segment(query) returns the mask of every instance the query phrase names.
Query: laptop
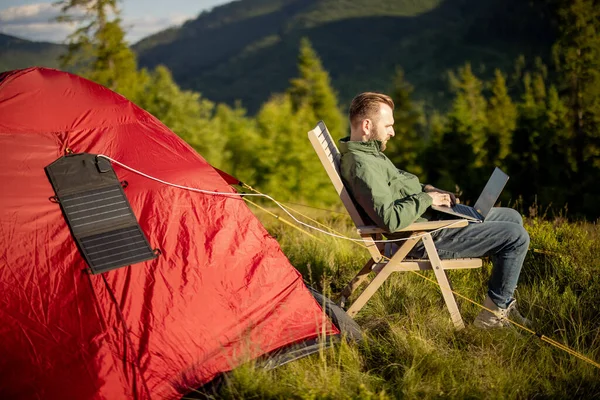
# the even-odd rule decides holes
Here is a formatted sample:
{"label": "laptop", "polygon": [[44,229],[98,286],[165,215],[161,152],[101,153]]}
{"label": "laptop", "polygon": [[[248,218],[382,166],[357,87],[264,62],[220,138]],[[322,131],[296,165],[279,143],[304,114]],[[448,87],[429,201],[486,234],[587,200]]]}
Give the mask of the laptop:
{"label": "laptop", "polygon": [[483,222],[494,205],[506,184],[509,178],[503,171],[496,167],[488,181],[474,206],[472,207],[461,204],[457,204],[451,207],[443,206],[431,206],[432,209],[443,213],[452,215],[473,221]]}

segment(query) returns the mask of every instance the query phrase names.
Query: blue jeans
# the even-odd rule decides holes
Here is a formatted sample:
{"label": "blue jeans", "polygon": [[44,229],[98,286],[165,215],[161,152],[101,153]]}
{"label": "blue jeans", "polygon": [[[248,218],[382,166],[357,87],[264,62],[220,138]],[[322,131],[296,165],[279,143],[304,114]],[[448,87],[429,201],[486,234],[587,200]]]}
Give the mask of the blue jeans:
{"label": "blue jeans", "polygon": [[[483,223],[471,223],[464,228],[446,229],[431,234],[441,259],[468,258],[490,256],[493,266],[492,272],[488,285],[488,294],[492,301],[500,308],[506,308],[512,299],[526,254],[529,246],[529,236],[523,225],[522,216],[514,209],[497,207],[492,209]],[[424,246],[420,240],[408,256],[419,258],[424,256]]]}

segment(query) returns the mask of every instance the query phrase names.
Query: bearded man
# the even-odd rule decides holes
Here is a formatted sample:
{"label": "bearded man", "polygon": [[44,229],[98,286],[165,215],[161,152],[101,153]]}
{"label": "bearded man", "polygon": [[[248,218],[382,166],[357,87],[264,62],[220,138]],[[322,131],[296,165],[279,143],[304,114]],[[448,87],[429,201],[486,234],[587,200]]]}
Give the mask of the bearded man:
{"label": "bearded man", "polygon": [[[340,140],[341,164],[341,174],[345,185],[355,200],[374,223],[389,233],[386,237],[397,238],[402,236],[394,233],[415,222],[433,220],[441,218],[429,207],[433,205],[450,206],[459,201],[452,193],[438,189],[430,185],[423,185],[415,175],[397,168],[384,153],[388,140],[395,136],[393,112],[394,104],[391,98],[385,94],[366,92],[355,97],[350,105],[349,116],[351,131],[350,136]],[[495,313],[483,309],[476,318],[473,325],[484,329],[509,326],[508,316],[523,324],[530,324],[519,313],[513,296],[529,245],[529,235],[524,228],[521,215],[513,209],[495,207],[490,212],[483,223],[472,223],[462,229],[446,229],[431,234],[441,259],[490,256],[493,266],[484,305]],[[408,256],[422,258],[425,252],[424,244],[420,241]]]}

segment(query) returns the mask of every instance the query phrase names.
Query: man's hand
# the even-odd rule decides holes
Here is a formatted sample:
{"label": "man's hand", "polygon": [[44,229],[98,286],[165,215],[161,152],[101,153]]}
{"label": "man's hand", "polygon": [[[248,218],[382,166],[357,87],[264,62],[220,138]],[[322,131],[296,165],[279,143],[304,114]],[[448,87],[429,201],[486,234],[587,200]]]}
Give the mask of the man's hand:
{"label": "man's hand", "polygon": [[444,206],[451,207],[452,203],[450,195],[451,194],[438,192],[437,191],[433,191],[431,192],[427,192],[427,193],[432,199],[433,200],[432,205],[440,206]]}
{"label": "man's hand", "polygon": [[426,192],[431,196],[434,201],[433,205],[442,205],[440,204],[435,204],[435,199],[432,195],[432,193],[444,194],[449,196],[450,200],[450,205],[448,206],[453,206],[456,204],[460,203],[460,200],[453,193],[436,188],[429,184],[425,185],[424,190]]}

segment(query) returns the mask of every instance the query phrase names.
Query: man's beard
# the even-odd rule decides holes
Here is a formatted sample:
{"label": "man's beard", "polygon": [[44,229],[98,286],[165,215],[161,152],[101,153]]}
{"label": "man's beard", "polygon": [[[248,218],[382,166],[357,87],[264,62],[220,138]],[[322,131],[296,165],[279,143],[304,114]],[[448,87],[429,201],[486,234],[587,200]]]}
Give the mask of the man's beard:
{"label": "man's beard", "polygon": [[[376,125],[375,124],[372,128],[370,136],[370,140],[379,140],[378,137],[379,137],[379,133],[378,129]],[[381,144],[380,149],[381,151],[385,151],[386,148],[387,138],[386,139],[380,140]]]}

